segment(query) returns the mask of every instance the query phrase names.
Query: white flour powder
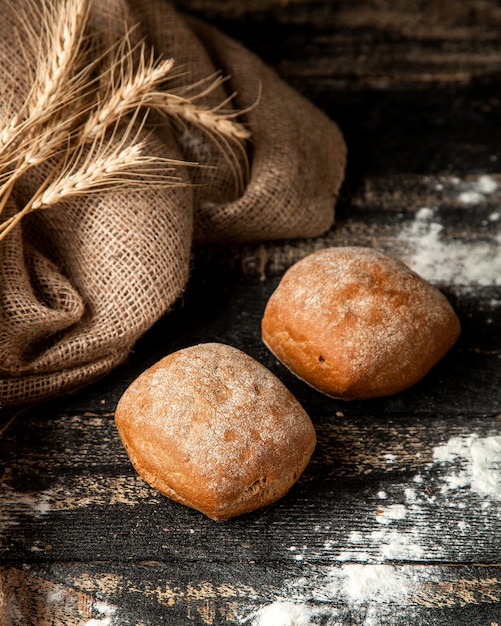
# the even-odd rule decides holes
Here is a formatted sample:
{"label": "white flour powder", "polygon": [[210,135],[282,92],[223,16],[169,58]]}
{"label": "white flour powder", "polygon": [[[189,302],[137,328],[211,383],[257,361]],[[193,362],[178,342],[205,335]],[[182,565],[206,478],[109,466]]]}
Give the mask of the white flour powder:
{"label": "white flour powder", "polygon": [[459,201],[465,204],[478,204],[484,202],[487,196],[497,190],[498,186],[497,181],[490,176],[486,175],[482,175],[477,180],[470,184],[470,188],[460,192],[458,197]]}
{"label": "white flour powder", "polygon": [[[422,469],[404,480],[385,483],[385,490],[376,482],[366,496],[373,508],[363,526],[347,531],[345,539],[326,539],[319,552],[324,551],[326,560],[337,560],[338,564],[306,567],[307,576],[284,580],[281,588],[275,591],[271,602],[257,611],[242,616],[242,623],[251,626],[306,626],[323,623],[342,626],[346,611],[351,611],[360,625],[371,626],[384,625],[396,606],[412,606],[423,585],[429,584],[429,568],[393,564],[388,561],[411,562],[444,558],[443,546],[440,542],[443,515],[436,515],[432,510],[456,512],[453,532],[469,537],[471,530],[471,513],[462,519],[462,509],[476,510],[476,516],[493,515],[500,510],[501,494],[501,435],[481,437],[478,433],[472,432],[446,439],[428,452],[430,463],[422,465]],[[19,494],[4,484],[0,486],[0,531],[13,524],[19,524],[23,515],[42,516],[57,508],[56,490],[32,494]],[[86,621],[85,626],[112,626],[114,608],[94,603],[95,618]],[[308,562],[309,547],[301,544],[288,548],[296,561]],[[395,454],[382,454],[386,466],[399,462]],[[58,586],[49,596],[49,601],[58,602],[59,590]],[[329,529],[328,525],[317,525],[313,531],[318,534]],[[75,489],[75,499],[81,506],[83,501],[78,497],[79,490]],[[9,609],[14,616],[17,609],[14,603]],[[430,534],[430,521],[436,526]],[[33,550],[42,549],[34,545]]]}
{"label": "white flour powder", "polygon": [[[501,211],[494,211],[479,224],[487,229],[484,237],[464,237],[453,241],[443,238],[444,225],[441,223],[438,209],[423,206],[417,212],[413,221],[402,229],[397,238],[397,243],[404,244],[404,252],[398,256],[414,271],[430,282],[452,285],[473,285],[492,286],[501,285]],[[486,201],[487,196],[495,191],[498,185],[492,177],[482,176],[458,194],[458,201],[464,205],[476,205]]]}
{"label": "white flour powder", "polygon": [[46,513],[51,509],[50,504],[50,498],[47,493],[41,492],[36,494],[20,493],[16,492],[5,484],[0,483],[0,539],[2,534],[8,527],[21,524],[19,520],[21,515],[33,515],[37,517]]}
{"label": "white flour powder", "polygon": [[312,610],[306,605],[290,602],[278,601],[264,607],[254,616],[252,622],[253,626],[309,626],[312,615]]}
{"label": "white flour powder", "polygon": [[459,489],[469,489],[479,495],[501,501],[501,436],[494,436],[480,439],[476,433],[468,436],[451,438],[445,445],[435,448],[433,454],[434,461],[443,465],[450,469],[446,476],[446,481],[442,488],[443,493]]}
{"label": "white flour powder", "polygon": [[324,623],[321,619],[328,619],[329,623],[341,626],[343,622],[331,621],[341,616],[341,612],[333,604],[343,607],[352,607],[358,614],[358,623],[370,626],[383,623],[390,607],[408,605],[416,584],[417,576],[413,568],[404,566],[400,568],[389,565],[366,565],[349,564],[338,567],[319,567],[314,580],[307,578],[286,581],[284,585],[284,596],[246,617],[241,623],[253,626],[306,626],[317,623]]}
{"label": "white flour powder", "polygon": [[381,509],[377,511],[376,521],[381,524],[387,524],[394,520],[399,519],[403,519],[406,517],[407,513],[405,506],[401,504],[392,504]]}
{"label": "white flour powder", "polygon": [[[375,530],[349,532],[346,539],[346,549],[335,553],[336,543],[328,539],[324,544],[325,553],[341,562],[336,566],[314,568],[314,575],[293,580],[286,580],[275,601],[244,619],[243,623],[253,626],[302,626],[325,622],[338,626],[343,625],[343,610],[351,611],[360,625],[376,626],[385,624],[392,606],[404,606],[412,604],[414,595],[422,584],[429,585],[429,570],[418,566],[392,565],[384,561],[419,561],[441,551],[441,545],[430,545],[430,534],[426,532],[426,545],[421,545],[423,530],[419,525],[420,518],[429,515],[430,506],[461,510],[471,498],[482,499],[479,510],[484,512],[492,504],[501,501],[501,436],[481,437],[475,433],[459,437],[453,437],[431,451],[432,462],[420,473],[410,477],[408,484],[393,484],[391,492],[375,490],[374,498],[381,508],[375,511],[375,521],[382,525]],[[463,534],[468,532],[469,524],[461,519],[457,524],[457,531]],[[434,481],[435,493],[424,487],[430,480]],[[440,531],[441,527],[437,517],[436,530]],[[372,564],[375,558],[383,563]]]}
{"label": "white flour powder", "polygon": [[341,568],[340,576],[342,584],[342,590],[351,601],[357,603],[378,601],[399,603],[407,597],[413,585],[411,576],[402,574],[397,568],[387,565],[379,565],[365,566],[353,564],[348,564]]}

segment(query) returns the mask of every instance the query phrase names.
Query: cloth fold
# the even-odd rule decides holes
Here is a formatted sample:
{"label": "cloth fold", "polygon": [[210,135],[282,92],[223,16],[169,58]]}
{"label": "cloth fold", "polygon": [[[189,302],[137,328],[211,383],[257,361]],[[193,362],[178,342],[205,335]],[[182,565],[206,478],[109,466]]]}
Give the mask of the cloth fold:
{"label": "cloth fold", "polygon": [[[170,3],[160,0],[111,0],[93,4],[88,27],[99,33],[104,48],[134,26],[133,37],[144,39],[158,57],[174,59],[178,71],[169,87],[202,84],[218,71],[228,79],[196,101],[207,107],[216,107],[234,93],[228,106],[243,112],[241,119],[252,135],[241,150],[229,155],[225,141],[215,141],[205,129],[189,121],[182,125],[164,122],[143,133],[152,156],[200,163],[202,167],[179,166],[180,175],[191,184],[168,187],[137,187],[124,192],[106,191],[74,197],[53,207],[29,214],[0,244],[0,406],[25,404],[69,392],[106,374],[124,360],[139,337],[170,309],[188,281],[191,249],[194,241],[204,244],[318,236],[333,226],[335,201],[344,176],[346,149],[339,127],[309,101],[289,87],[255,55],[208,24],[179,13]],[[21,105],[30,87],[25,51],[21,50],[10,18],[0,22],[0,71],[12,112]],[[23,207],[55,165],[51,160],[28,171],[17,181],[2,218]],[[236,180],[236,171],[245,171],[247,161],[249,171],[242,184]]]}

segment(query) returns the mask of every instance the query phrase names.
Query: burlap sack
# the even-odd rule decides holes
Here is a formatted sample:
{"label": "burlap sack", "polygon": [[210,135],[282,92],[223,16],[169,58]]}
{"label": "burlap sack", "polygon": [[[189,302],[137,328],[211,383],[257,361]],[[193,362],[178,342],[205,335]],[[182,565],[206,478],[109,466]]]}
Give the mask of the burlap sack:
{"label": "burlap sack", "polygon": [[[179,187],[140,189],[126,193],[106,192],[75,198],[49,209],[30,214],[0,244],[0,405],[24,404],[70,391],[102,376],[125,359],[137,338],[167,311],[182,292],[188,277],[192,243],[261,240],[317,236],[333,224],[335,199],[344,174],[345,146],[338,127],[314,106],[282,82],[273,71],[246,49],[206,24],[179,14],[168,2],[147,0],[109,0],[95,4],[89,25],[99,31],[103,41],[120,36],[126,27],[141,22],[134,36],[144,35],[159,56],[173,57],[184,75],[176,80],[191,84],[220,71],[231,79],[203,99],[206,105],[217,105],[233,92],[237,94],[231,105],[237,110],[251,109],[242,117],[253,137],[246,147],[251,170],[243,190],[236,188],[234,170],[223,151],[197,126],[162,125],[149,139],[152,154],[201,163],[210,167],[179,169],[196,185]],[[30,74],[11,19],[0,19],[0,76],[12,110],[26,97]],[[24,205],[53,165],[48,163],[27,173],[16,185],[4,215]]]}

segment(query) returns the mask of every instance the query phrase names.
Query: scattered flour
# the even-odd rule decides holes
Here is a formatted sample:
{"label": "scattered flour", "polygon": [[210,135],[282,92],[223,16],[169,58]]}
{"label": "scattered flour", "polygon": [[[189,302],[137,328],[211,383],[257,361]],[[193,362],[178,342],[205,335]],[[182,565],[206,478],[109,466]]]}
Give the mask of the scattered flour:
{"label": "scattered flour", "polygon": [[[67,510],[80,508],[89,504],[108,505],[121,504],[134,506],[139,498],[145,499],[150,503],[159,502],[162,497],[151,489],[137,474],[130,476],[119,476],[114,478],[93,476],[83,476],[67,477],[64,483],[57,484],[52,488],[36,492],[17,492],[5,483],[0,483],[0,536],[7,527],[20,524],[20,515],[31,515],[38,516],[62,509]],[[110,498],[110,493],[116,494]]]}
{"label": "scattered flour", "polygon": [[387,524],[394,520],[398,520],[406,518],[407,512],[406,507],[402,504],[392,504],[385,507],[377,511],[376,519],[378,523],[383,524]]}
{"label": "scattered flour", "polygon": [[484,200],[484,195],[476,191],[464,191],[459,196],[459,200],[464,204],[478,204]]}
{"label": "scattered flour", "polygon": [[371,565],[348,564],[337,567],[330,566],[318,568],[315,578],[303,578],[285,581],[281,597],[243,619],[240,623],[255,626],[307,626],[320,623],[327,623],[339,626],[344,625],[343,614],[349,610],[351,619],[357,614],[357,624],[368,626],[384,625],[389,611],[393,611],[392,607],[409,605],[418,580],[422,573],[409,566],[398,567],[383,564]]}
{"label": "scattered flour", "polygon": [[51,494],[47,492],[41,492],[36,494],[24,493],[20,493],[15,491],[5,484],[0,484],[0,534],[9,527],[20,524],[19,515],[28,514],[38,516],[48,513],[51,509]]}
{"label": "scattered flour", "polygon": [[[458,200],[462,203],[468,205],[478,204],[485,201],[487,196],[495,192],[498,188],[498,183],[494,178],[488,175],[482,175],[475,181],[469,182],[465,182],[466,187],[458,196]],[[458,179],[454,179],[454,184],[458,185],[462,182]],[[439,188],[443,189],[443,185]]]}
{"label": "scattered flour", "polygon": [[[447,242],[442,236],[443,226],[440,222],[436,210],[429,207],[423,207],[417,211],[414,221],[402,229],[396,240],[404,244],[405,250],[401,256],[402,260],[417,273],[430,282],[466,286],[473,285],[492,286],[501,285],[501,229],[492,228],[482,241],[465,238]],[[459,197],[464,204],[473,204],[483,200],[488,193],[492,193],[497,187],[496,180],[484,176],[479,178],[473,189],[464,191]],[[489,221],[493,226],[500,221],[501,214],[498,210],[489,215]]]}
{"label": "scattered flour", "polygon": [[371,534],[371,540],[379,545],[379,554],[384,561],[395,560],[419,560],[423,558],[424,554],[424,549],[419,543],[420,537],[419,530],[415,527],[411,527],[405,534],[396,530],[374,531]]}
{"label": "scattered flour", "polygon": [[[36,574],[32,579],[28,570],[24,570],[26,577],[25,582],[32,595],[35,589],[39,594],[41,600],[45,600],[47,611],[47,618],[50,614],[50,624],[74,624],[78,622],[79,626],[112,626],[117,607],[98,600],[87,598],[83,600],[82,595],[75,588],[59,583],[54,583],[46,579],[40,579]],[[7,585],[6,589],[1,588],[0,592],[0,623],[4,626],[24,626],[29,623],[33,623],[32,618],[41,617],[31,614],[36,605],[32,602],[20,602],[20,596]],[[36,624],[42,623],[47,624],[47,619],[40,621],[36,620]]]}
{"label": "scattered flour", "polygon": [[303,545],[301,549],[300,550],[295,546],[290,546],[289,550],[294,553],[294,559],[298,561],[299,561],[303,560],[307,549],[307,545]]}
{"label": "scattered flour", "polygon": [[371,565],[367,566],[352,564],[342,566],[341,570],[343,590],[348,598],[353,602],[358,603],[372,602],[376,601],[383,602],[401,602],[404,598],[408,596],[411,585],[409,576],[402,576],[395,567],[386,565]]}
{"label": "scattered flour", "polygon": [[298,604],[287,601],[278,601],[264,607],[255,615],[252,621],[253,626],[309,626],[312,615],[312,610],[305,604]]}
{"label": "scattered flour", "polygon": [[416,490],[413,488],[406,488],[404,492],[406,501],[407,502],[411,503],[416,502],[417,498]]}
{"label": "scattered flour", "polygon": [[496,436],[480,438],[476,433],[468,436],[451,438],[446,444],[435,448],[433,454],[434,462],[448,466],[452,466],[455,470],[447,474],[445,483],[442,488],[443,493],[460,489],[469,489],[479,495],[501,501],[501,436]]}
{"label": "scattered flour", "polygon": [[[357,624],[368,626],[384,626],[390,613],[389,607],[409,605],[420,584],[428,584],[429,570],[418,566],[392,565],[390,561],[403,561],[418,562],[441,554],[442,544],[431,545],[429,535],[425,546],[421,545],[423,534],[422,523],[429,525],[428,514],[431,506],[453,507],[460,510],[466,507],[464,500],[465,491],[475,497],[483,498],[479,510],[487,510],[495,502],[501,501],[501,435],[481,438],[477,433],[453,438],[432,450],[432,462],[419,473],[409,478],[409,484],[393,485],[389,491],[376,490],[372,496],[381,508],[375,511],[375,520],[380,524],[379,528],[365,532],[355,530],[348,533],[346,549],[338,552],[337,557],[340,566],[315,567],[315,576],[286,581],[276,600],[246,618],[243,623],[253,626],[301,626],[325,623],[342,626],[347,612],[352,620],[356,616]],[[456,530],[463,534],[470,530],[467,521],[459,519]],[[325,541],[324,550],[333,551],[336,545],[334,541]],[[442,527],[441,523],[435,523],[435,529],[439,538]],[[433,491],[427,487],[430,478],[434,480]]]}

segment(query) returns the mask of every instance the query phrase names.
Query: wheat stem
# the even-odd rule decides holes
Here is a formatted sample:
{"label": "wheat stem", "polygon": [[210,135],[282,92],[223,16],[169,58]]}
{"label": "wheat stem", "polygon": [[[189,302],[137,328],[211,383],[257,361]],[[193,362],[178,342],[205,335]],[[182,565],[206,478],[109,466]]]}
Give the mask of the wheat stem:
{"label": "wheat stem", "polygon": [[48,207],[74,196],[92,192],[98,189],[110,189],[118,186],[133,185],[135,181],[143,177],[147,177],[161,185],[176,184],[180,183],[181,179],[170,174],[174,166],[180,162],[172,159],[163,159],[143,153],[148,144],[147,139],[140,139],[147,116],[138,122],[136,113],[130,120],[125,128],[118,121],[112,133],[102,134],[89,145],[84,142],[72,153],[58,175],[34,201],[31,206],[32,210]]}
{"label": "wheat stem", "polygon": [[50,183],[52,179],[55,175],[56,169],[54,169],[51,175],[49,175],[41,186],[35,193],[23,209],[0,224],[0,241],[2,241],[13,229],[32,208],[33,203],[43,192]]}
{"label": "wheat stem", "polygon": [[[13,110],[12,102],[3,106],[4,114],[0,122],[0,214],[7,203],[16,182],[27,170],[59,154],[63,155],[60,162],[22,209],[0,225],[0,241],[31,211],[47,208],[74,196],[135,185],[181,185],[184,181],[172,173],[179,161],[159,158],[146,153],[147,139],[141,139],[148,110],[152,109],[183,124],[191,123],[207,134],[221,150],[232,168],[239,185],[243,185],[241,162],[248,166],[244,143],[251,135],[244,125],[234,119],[240,113],[223,111],[235,95],[229,96],[213,107],[204,106],[200,101],[222,85],[227,79],[218,74],[171,92],[161,90],[162,84],[172,76],[173,59],[155,59],[152,49],[149,54],[143,41],[132,47],[129,30],[114,46],[98,55],[94,49],[89,57],[89,46],[93,42],[86,36],[87,21],[92,0],[27,0],[31,9],[37,12],[42,27],[40,32],[28,22],[25,32],[35,58],[41,59],[35,71],[32,85],[25,103],[17,113],[9,117],[6,111]],[[104,59],[108,63],[104,68],[100,67]]]}
{"label": "wheat stem", "polygon": [[43,57],[37,70],[32,96],[28,102],[28,112],[31,117],[37,118],[45,112],[59,107],[60,99],[65,87],[71,80],[76,67],[78,67],[90,6],[89,0],[64,0],[58,11],[48,6],[45,12],[48,18],[44,21],[47,52]]}
{"label": "wheat stem", "polygon": [[[123,42],[117,49],[119,56],[113,60],[110,68],[102,75],[101,80],[106,86],[104,95],[98,94],[97,105],[91,113],[82,128],[81,134],[87,141],[97,136],[106,128],[143,105],[148,93],[157,88],[167,77],[174,65],[174,60],[170,59],[155,61],[152,53],[147,60],[143,43],[141,47],[140,64],[138,68],[134,68],[133,59],[133,49],[129,46],[125,54],[123,50],[129,42],[127,34]],[[119,72],[118,80],[114,75],[117,68]]]}
{"label": "wheat stem", "polygon": [[9,199],[13,189],[14,185],[14,180],[12,177],[8,182],[3,190],[2,190],[0,198],[0,216],[3,211]]}

